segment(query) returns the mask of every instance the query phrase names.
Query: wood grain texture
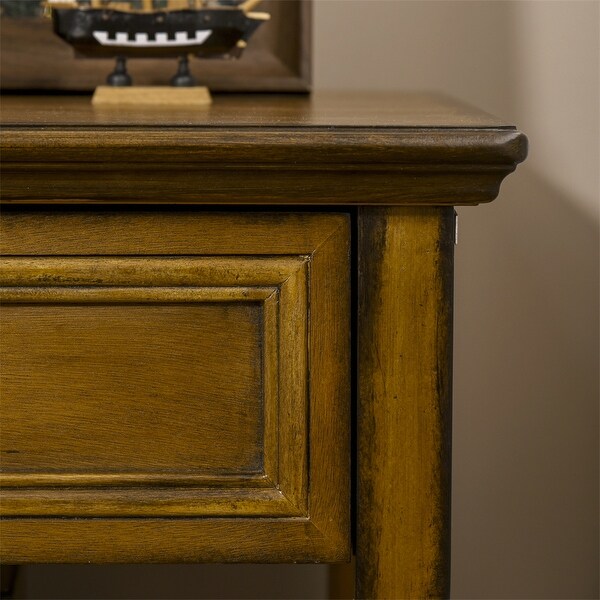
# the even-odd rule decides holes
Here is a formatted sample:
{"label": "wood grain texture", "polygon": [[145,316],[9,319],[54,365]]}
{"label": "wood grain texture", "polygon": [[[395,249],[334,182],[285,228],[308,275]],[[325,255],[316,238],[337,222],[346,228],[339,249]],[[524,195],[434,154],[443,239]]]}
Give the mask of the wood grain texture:
{"label": "wood grain texture", "polygon": [[446,597],[449,592],[449,560],[451,397],[452,283],[454,216],[452,209],[410,208],[376,209],[364,208],[359,215],[359,367],[357,553],[357,597],[362,598],[419,598]]}
{"label": "wood grain texture", "polygon": [[92,98],[92,104],[96,107],[140,107],[146,106],[161,107],[182,106],[192,108],[208,107],[212,101],[210,93],[207,87],[201,86],[188,87],[162,86],[130,86],[122,87],[106,85],[99,85],[96,89]]}
{"label": "wood grain texture", "polygon": [[271,256],[288,255],[291,247],[299,255],[308,255],[335,231],[338,225],[336,220],[323,217],[316,227],[313,214],[297,213],[241,212],[237,213],[213,212],[192,208],[171,207],[167,210],[157,208],[105,207],[35,207],[3,206],[0,216],[0,254],[29,256],[44,257],[67,255],[91,256],[98,255],[113,256],[126,255],[139,266],[144,262],[137,257],[162,255],[162,260],[178,261],[180,255],[196,255],[198,260],[239,254],[241,235],[245,254],[256,257],[253,267],[247,275],[251,276],[260,266],[260,257]]}
{"label": "wood grain texture", "polygon": [[[306,256],[253,258],[223,257],[93,257],[5,257],[0,264],[2,345],[2,485],[18,488],[44,486],[38,493],[30,489],[5,491],[1,495],[3,515],[182,515],[273,514],[301,515],[306,513],[306,423],[298,416],[306,412],[306,317]],[[165,486],[161,490],[100,490],[98,486],[128,486]],[[280,365],[281,349],[295,359]],[[93,491],[69,489],[93,486]]]}
{"label": "wood grain texture", "polygon": [[[273,286],[286,280],[302,267],[307,258],[301,256],[249,257],[205,257],[201,256],[185,257],[170,256],[162,257],[145,257],[139,256],[117,257],[98,256],[89,258],[37,256],[30,258],[5,256],[0,266],[0,275],[3,286],[14,287],[26,286],[30,288],[46,287],[71,288],[102,286],[100,292],[107,293],[106,287],[115,288],[122,286],[136,288],[150,287],[156,293],[162,290],[174,288],[163,300],[176,299],[177,292],[185,293],[186,287],[218,289],[211,291],[216,302],[222,300],[220,289],[251,287],[256,288]],[[244,254],[246,249],[243,241],[238,241],[238,253]],[[96,214],[96,220],[101,227],[106,227],[107,222]],[[259,290],[258,297],[265,298],[264,292]],[[201,224],[205,220],[200,217],[196,220]],[[243,291],[238,296],[244,297]],[[163,225],[167,225],[168,217]],[[87,249],[82,247],[81,253]]]}
{"label": "wood grain texture", "polygon": [[[311,399],[308,421],[311,433],[310,439],[311,447],[309,467],[309,477],[311,493],[309,509],[312,521],[325,538],[335,540],[335,547],[344,548],[344,563],[350,559],[350,427],[351,423],[350,406],[350,353],[351,335],[350,312],[350,238],[348,229],[340,225],[314,251],[310,265],[310,298],[311,316],[309,338],[310,395]],[[329,323],[324,319],[317,321],[312,318],[313,310],[316,315],[328,315]],[[339,224],[349,226],[347,219]],[[322,397],[322,402],[313,401]]]}
{"label": "wood grain texture", "polygon": [[274,97],[216,97],[210,110],[193,112],[113,111],[89,109],[86,98],[49,98],[7,97],[3,111],[3,176],[2,197],[5,202],[120,202],[229,204],[474,204],[495,199],[502,179],[526,156],[527,141],[524,135],[497,119],[443,97],[432,95],[317,95],[313,98]]}
{"label": "wood grain texture", "polygon": [[[146,544],[172,552],[170,542],[156,539],[164,524],[173,524],[173,535],[183,540],[189,534],[169,517],[204,517],[200,530],[188,519],[190,531],[216,537],[179,550],[183,562],[191,552],[206,561],[222,560],[223,552],[231,553],[229,560],[341,560],[349,554],[348,376],[349,328],[349,228],[346,214],[209,214],[187,211],[172,231],[168,213],[130,211],[119,215],[104,210],[57,213],[15,208],[2,215],[4,256],[0,264],[2,343],[2,561],[21,562],[45,555],[44,561],[135,561],[144,554]],[[119,516],[140,517],[155,524],[146,533],[124,553],[114,553],[112,533],[131,531]],[[53,516],[76,518],[77,528],[60,527],[32,553],[27,537],[41,535]],[[234,551],[229,542],[256,531],[255,559],[247,543]],[[270,529],[260,517],[277,517]],[[197,255],[210,246],[217,256]],[[52,238],[63,229],[63,238],[55,245]],[[81,552],[82,538],[93,547]]]}
{"label": "wood grain texture", "polygon": [[[110,472],[118,484],[118,473],[164,473],[165,484],[169,484],[169,472],[190,471],[207,475],[262,474],[263,434],[262,359],[260,352],[262,312],[260,304],[243,302],[145,305],[139,299],[128,307],[117,303],[93,304],[80,296],[78,305],[55,304],[53,296],[33,305],[5,304],[0,311],[2,343],[0,347],[2,403],[2,473],[22,474],[52,472],[81,473],[84,483],[86,473]],[[227,368],[222,363],[226,351]]]}
{"label": "wood grain texture", "polygon": [[2,97],[2,113],[0,121],[4,127],[95,127],[102,129],[109,127],[147,127],[151,128],[178,127],[189,129],[200,127],[240,128],[257,127],[270,129],[327,127],[404,128],[515,128],[510,124],[483,111],[441,94],[420,92],[341,92],[321,91],[312,93],[310,97],[299,95],[252,94],[220,95],[215,93],[215,102],[209,111],[164,110],[156,111],[136,110],[100,111],[92,107],[89,96],[62,96],[10,95]]}
{"label": "wood grain texture", "polygon": [[0,555],[2,561],[16,564],[39,563],[159,563],[312,562],[345,562],[348,558],[347,545],[337,546],[316,527],[312,518],[248,519],[168,519],[67,519],[49,518],[13,519],[7,518],[0,521],[2,540]]}

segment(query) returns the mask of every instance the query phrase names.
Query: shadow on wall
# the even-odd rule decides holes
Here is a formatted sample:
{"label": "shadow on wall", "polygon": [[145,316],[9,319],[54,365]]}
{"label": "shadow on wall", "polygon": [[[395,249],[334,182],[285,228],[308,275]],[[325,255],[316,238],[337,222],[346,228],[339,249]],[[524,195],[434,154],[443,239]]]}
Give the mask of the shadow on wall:
{"label": "shadow on wall", "polygon": [[[507,179],[497,204],[459,211],[461,224],[456,259],[455,366],[453,506],[453,590],[458,598],[597,598],[598,590],[598,483],[598,364],[598,224],[577,208],[579,204],[524,165],[514,179]],[[486,219],[480,219],[476,211],[486,211]]]}

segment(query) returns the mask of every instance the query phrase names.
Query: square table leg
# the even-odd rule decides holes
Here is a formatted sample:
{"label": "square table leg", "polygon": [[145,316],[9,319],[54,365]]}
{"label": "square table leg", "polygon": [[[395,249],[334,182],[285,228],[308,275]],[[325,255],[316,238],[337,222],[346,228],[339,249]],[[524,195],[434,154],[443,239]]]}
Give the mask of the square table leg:
{"label": "square table leg", "polygon": [[358,230],[359,284],[358,357],[359,361],[357,510],[356,591],[358,598],[387,598],[391,599],[447,597],[449,593],[451,398],[452,320],[454,221],[454,208],[420,207],[360,208]]}

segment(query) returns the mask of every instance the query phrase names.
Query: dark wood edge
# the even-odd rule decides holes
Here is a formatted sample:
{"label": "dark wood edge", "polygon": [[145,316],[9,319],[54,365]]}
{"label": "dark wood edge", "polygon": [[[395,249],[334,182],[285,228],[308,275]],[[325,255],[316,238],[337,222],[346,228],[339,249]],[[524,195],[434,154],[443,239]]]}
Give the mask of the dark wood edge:
{"label": "dark wood edge", "polygon": [[[438,173],[435,169],[428,170],[369,171],[351,170],[343,174],[334,170],[321,172],[278,170],[232,171],[190,171],[182,176],[180,171],[139,171],[125,175],[122,171],[92,172],[76,169],[66,169],[60,172],[36,172],[32,169],[4,170],[1,202],[7,204],[55,203],[70,204],[126,204],[130,203],[172,205],[182,204],[215,205],[424,205],[474,205],[494,200],[498,195],[500,183],[514,168],[490,168],[474,167],[454,172],[449,167]],[[31,183],[36,177],[44,181],[41,185]],[[76,190],[72,183],[73,179],[79,182]]]}
{"label": "dark wood edge", "polygon": [[170,204],[228,204],[465,205],[491,201],[497,196],[500,183],[527,155],[527,137],[513,129],[378,130],[352,129],[335,131],[245,130],[185,130],[185,135],[174,136],[172,130],[140,131],[104,130],[92,136],[84,129],[45,131],[14,128],[4,132],[2,175],[2,202],[122,203],[127,202]]}
{"label": "dark wood edge", "polygon": [[140,169],[145,165],[182,165],[182,169],[194,164],[219,165],[226,169],[244,165],[250,168],[292,163],[315,168],[322,164],[357,166],[376,164],[385,169],[401,165],[473,165],[494,164],[515,166],[526,158],[527,150],[527,137],[513,128],[472,129],[454,128],[421,129],[413,128],[335,128],[316,128],[240,127],[135,128],[102,127],[91,129],[87,127],[36,127],[4,126],[0,138],[3,150],[3,162],[6,166],[14,163],[49,169],[60,168],[61,163],[90,164],[102,169],[121,163],[120,168]]}

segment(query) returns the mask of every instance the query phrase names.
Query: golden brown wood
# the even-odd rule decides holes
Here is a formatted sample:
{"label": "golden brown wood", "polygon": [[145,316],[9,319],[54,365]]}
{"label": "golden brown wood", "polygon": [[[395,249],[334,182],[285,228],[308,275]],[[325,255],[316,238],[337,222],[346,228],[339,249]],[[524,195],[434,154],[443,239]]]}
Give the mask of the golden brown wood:
{"label": "golden brown wood", "polygon": [[198,108],[207,107],[211,104],[211,96],[207,87],[197,86],[191,87],[147,86],[141,86],[121,87],[104,85],[96,87],[91,103],[96,107],[120,108],[125,107],[134,107],[138,109],[145,106]]}
{"label": "golden brown wood", "polygon": [[239,254],[241,231],[246,254],[256,257],[252,269],[245,274],[249,277],[256,272],[268,250],[273,255],[288,255],[291,247],[300,255],[309,255],[334,231],[336,222],[323,219],[319,227],[314,227],[314,215],[303,213],[229,213],[200,211],[196,209],[171,207],[167,210],[153,210],[147,207],[133,210],[125,207],[89,210],[78,208],[21,207],[3,206],[0,220],[0,255],[56,256],[67,255],[130,255],[126,260],[143,264],[142,260],[134,258],[149,255],[164,255],[164,260],[178,260],[177,255],[198,255],[198,260],[210,260],[202,257]]}
{"label": "golden brown wood", "polygon": [[[311,446],[309,476],[311,494],[310,517],[324,537],[336,541],[337,546],[344,549],[343,562],[350,558],[350,400],[350,272],[348,268],[350,257],[350,241],[347,228],[339,226],[317,248],[308,267],[311,271],[309,295],[310,299],[311,321],[309,341],[310,396],[324,399],[320,402],[311,402],[308,417],[311,434],[310,440]],[[313,310],[316,315],[328,315],[329,323],[324,319],[317,321],[312,318]],[[345,220],[340,224],[349,225]],[[340,326],[331,326],[337,322]]]}
{"label": "golden brown wood", "polygon": [[[191,553],[205,560],[251,559],[249,543],[234,551],[229,540],[256,533],[255,560],[341,560],[349,553],[348,456],[348,276],[348,218],[344,215],[158,213],[148,212],[71,211],[54,214],[9,209],[2,217],[4,259],[0,262],[2,393],[1,484],[2,533],[2,559],[16,562],[43,561],[134,561],[145,552],[133,543],[127,552],[114,554],[112,532],[99,524],[113,522],[115,535],[128,524],[117,516],[144,517],[143,523],[155,523],[136,542],[170,554],[169,541],[156,539],[174,526],[174,538],[187,539],[188,531],[166,517],[204,516],[200,531],[191,520],[191,532],[215,537],[180,549],[180,561]],[[26,536],[42,535],[52,516],[77,517],[78,528],[60,527],[42,547],[29,548]],[[271,517],[269,530],[257,517]],[[237,516],[245,520],[207,518]]]}
{"label": "golden brown wood", "polygon": [[[5,98],[3,105],[3,214],[0,223],[0,291],[10,344],[5,351],[12,396],[21,398],[7,410],[10,442],[25,435],[24,454],[6,453],[2,507],[2,559],[17,562],[343,561],[349,559],[350,365],[349,205],[358,205],[358,355],[359,359],[357,593],[360,598],[434,598],[448,594],[451,300],[453,204],[475,204],[493,199],[504,176],[526,157],[527,139],[510,125],[441,96],[426,94],[317,94],[313,97],[217,97],[209,110],[94,111],[87,98]],[[246,212],[240,204],[344,205],[346,213]],[[143,380],[144,398],[157,415],[141,414],[139,429],[127,436],[127,416],[137,409],[127,390]],[[67,423],[62,441],[45,448],[27,433],[53,430]],[[177,392],[203,383],[210,399],[200,407]],[[336,584],[332,577],[332,594],[349,597],[352,587]],[[191,440],[203,418],[207,437],[196,444]],[[115,410],[105,411],[93,392],[100,390]],[[153,432],[148,454],[136,451]],[[112,446],[107,423],[121,433]],[[116,398],[128,409],[120,419]],[[180,423],[182,436],[168,440]]]}
{"label": "golden brown wood", "polygon": [[238,301],[214,304],[209,295],[206,302],[147,306],[139,296],[132,306],[79,295],[74,305],[66,305],[42,290],[36,304],[4,304],[0,312],[2,377],[2,471],[28,483],[32,473],[46,474],[48,485],[53,485],[52,472],[73,473],[71,485],[87,485],[87,475],[107,472],[106,483],[118,483],[121,472],[133,478],[148,473],[161,474],[168,485],[171,472],[243,476],[262,473],[261,330],[261,304]]}
{"label": "golden brown wood", "polygon": [[422,598],[445,597],[449,594],[449,541],[451,381],[452,268],[454,217],[452,208],[362,209],[359,216],[359,357],[357,580],[358,598]]}
{"label": "golden brown wood", "polygon": [[[256,298],[263,298],[273,292],[269,287],[285,281],[301,267],[307,259],[303,256],[293,257],[282,256],[268,257],[209,257],[205,256],[181,257],[177,256],[147,257],[140,256],[116,257],[97,256],[86,258],[78,256],[69,258],[45,256],[28,257],[8,256],[10,249],[0,265],[0,275],[3,286],[36,288],[41,287],[71,288],[99,286],[97,291],[102,294],[114,293],[111,288],[132,287],[134,295],[137,288],[149,287],[155,295],[166,289],[174,299],[188,287],[210,289],[198,292],[205,295],[203,300],[211,300],[210,294],[215,296],[213,301],[229,299],[229,295],[219,290],[249,286],[253,288],[267,287],[267,291],[259,291]],[[79,237],[80,251],[73,247],[73,252],[81,255],[91,251],[86,241],[83,247],[83,237]],[[195,226],[200,227],[207,221],[200,215],[196,215]],[[108,225],[102,216],[95,220],[102,230]],[[123,232],[113,232],[104,235],[104,244],[110,244],[110,237]],[[246,251],[245,242],[238,240],[238,254]],[[4,213],[2,221],[9,229],[11,218]],[[137,215],[136,225],[142,226],[145,220]],[[163,226],[169,225],[169,217],[164,217]],[[57,223],[53,223],[49,230],[54,231]],[[237,293],[242,297],[252,291]],[[230,223],[236,219],[226,219],[222,221]],[[169,301],[171,297],[165,296],[163,300]],[[70,233],[75,233],[82,236],[82,231]],[[31,242],[30,231],[27,236]]]}
{"label": "golden brown wood", "polygon": [[5,519],[0,522],[2,539],[1,552],[15,563],[141,563],[256,562],[343,562],[349,558],[346,546],[334,546],[331,540],[314,525],[312,514],[310,519],[306,517],[274,519],[270,518],[233,520],[202,518],[120,519],[116,518],[88,519],[40,518],[20,519]]}
{"label": "golden brown wood", "polygon": [[502,180],[525,156],[527,144],[525,136],[494,118],[441,96],[401,94],[363,96],[318,94],[313,98],[217,97],[209,111],[96,111],[88,106],[88,98],[6,98],[3,109],[2,199],[6,202],[117,202],[224,204],[474,204],[494,199]]}
{"label": "golden brown wood", "polygon": [[[292,415],[305,412],[304,364],[307,305],[298,280],[306,284],[305,257],[244,259],[234,258],[5,258],[0,269],[2,318],[3,466],[2,484],[15,487],[64,485],[86,487],[152,484],[167,486],[167,490],[108,491],[14,491],[2,493],[2,514],[134,515],[167,514],[299,514],[297,497],[307,504],[304,460],[306,429],[302,420],[278,419],[278,412]],[[278,365],[280,348],[294,357],[294,363]],[[273,382],[267,371],[280,374],[281,383]],[[270,484],[271,489],[238,490]],[[191,489],[192,484],[209,489]]]}

